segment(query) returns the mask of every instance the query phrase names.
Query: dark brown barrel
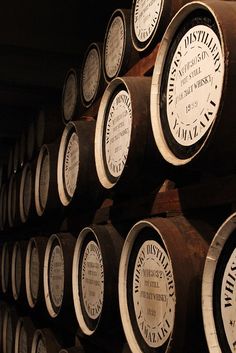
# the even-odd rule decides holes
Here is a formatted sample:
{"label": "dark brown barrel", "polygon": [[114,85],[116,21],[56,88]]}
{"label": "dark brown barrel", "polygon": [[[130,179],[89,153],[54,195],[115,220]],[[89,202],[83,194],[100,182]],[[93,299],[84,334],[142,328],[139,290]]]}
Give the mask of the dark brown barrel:
{"label": "dark brown barrel", "polygon": [[15,341],[15,348],[14,353],[31,353],[32,343],[35,330],[35,327],[30,317],[19,317],[16,328]]}
{"label": "dark brown barrel", "polygon": [[37,329],[34,334],[32,345],[31,353],[57,353],[59,352],[61,347],[52,331],[47,328],[43,328],[45,329]]}
{"label": "dark brown barrel", "polygon": [[159,49],[153,74],[151,93],[151,117],[153,132],[158,149],[166,160],[170,163],[177,166],[188,164],[193,168],[214,172],[221,174],[235,170],[234,155],[235,118],[236,108],[232,103],[236,86],[235,73],[235,60],[236,54],[235,45],[236,35],[232,30],[236,17],[236,3],[232,1],[213,1],[205,2],[191,2],[183,7],[173,19],[167,29]]}
{"label": "dark brown barrel", "polygon": [[42,312],[45,307],[45,303],[43,285],[43,274],[44,258],[47,242],[48,239],[46,237],[39,236],[33,237],[29,239],[26,256],[25,275],[26,291],[28,303],[31,309],[35,311]]}
{"label": "dark brown barrel", "polygon": [[20,142],[19,137],[15,142],[13,152],[13,173],[15,173],[19,170],[20,166]]}
{"label": "dark brown barrel", "polygon": [[59,351],[59,353],[84,353],[84,349],[82,348],[75,347],[72,347],[68,348],[64,348]]}
{"label": "dark brown barrel", "polygon": [[32,161],[25,164],[21,174],[20,191],[20,214],[21,222],[24,223],[32,221],[36,218],[35,198],[34,195],[35,183],[36,161]]}
{"label": "dark brown barrel", "polygon": [[69,348],[65,348],[61,349],[59,353],[81,353],[90,352],[90,350],[82,344],[81,340],[76,336],[75,339],[75,341],[72,347],[71,345]]}
{"label": "dark brown barrel", "polygon": [[236,242],[236,213],[233,214],[227,218],[217,231],[210,245],[205,262],[202,284],[202,309],[205,333],[210,353],[216,352],[216,348],[219,353],[228,352],[234,352],[235,348],[235,318],[236,268],[235,264]]}
{"label": "dark brown barrel", "polygon": [[27,160],[27,132],[26,128],[24,129],[23,129],[20,136],[19,145],[19,151],[20,149],[19,156],[19,160],[20,168],[22,169]]}
{"label": "dark brown barrel", "polygon": [[15,174],[12,174],[8,184],[7,212],[8,214],[8,224],[10,227],[14,227],[20,224],[21,223],[20,214],[20,191],[21,175],[21,171],[20,171]]}
{"label": "dark brown barrel", "polygon": [[198,352],[207,352],[207,346],[205,341],[201,311],[201,285],[204,263],[210,240],[214,234],[214,229],[206,223],[199,220],[188,220],[182,216],[167,218],[156,218],[139,221],[133,226],[126,237],[121,256],[119,272],[119,298],[121,318],[128,343],[132,352],[187,352],[191,353]]}
{"label": "dark brown barrel", "polygon": [[58,106],[53,106],[47,105],[49,106],[45,106],[40,109],[35,120],[35,143],[36,153],[38,153],[42,145],[45,144],[51,143],[58,139],[61,134],[63,130],[64,126],[61,120],[60,110]]}
{"label": "dark brown barrel", "polygon": [[12,243],[5,241],[3,244],[1,254],[1,289],[4,296],[5,297],[10,298],[12,294],[11,287],[11,268],[12,248]]}
{"label": "dark brown barrel", "polygon": [[8,306],[7,302],[1,300],[0,303],[0,350],[2,353],[3,349],[3,324],[4,320],[5,312],[6,311]]}
{"label": "dark brown barrel", "polygon": [[149,1],[141,0],[133,0],[132,4],[131,21],[131,35],[133,44],[137,51],[145,53],[146,54],[152,50],[155,45],[161,40],[165,30],[170,21],[173,16],[180,8],[183,5],[188,1],[186,0],[147,0]]}
{"label": "dark brown barrel", "polygon": [[105,82],[102,69],[102,43],[96,42],[92,42],[87,48],[85,52],[81,69],[80,80],[80,86],[81,102],[84,108],[89,108],[93,103],[102,93],[105,87]]}
{"label": "dark brown barrel", "polygon": [[2,184],[0,192],[0,230],[4,230],[7,226],[7,183],[3,183],[5,184]]}
{"label": "dark brown barrel", "polygon": [[62,117],[64,124],[66,124],[71,120],[75,120],[79,113],[81,108],[80,105],[81,105],[79,89],[80,89],[80,70],[77,68],[73,67],[68,70],[65,76],[64,81],[62,95]]}
{"label": "dark brown barrel", "polygon": [[3,353],[15,353],[15,343],[16,329],[18,320],[18,316],[16,311],[14,307],[13,306],[9,306],[6,310],[4,315],[3,330]]}
{"label": "dark brown barrel", "polygon": [[[10,227],[12,227],[14,226],[14,222],[13,207],[16,205],[14,201],[15,200],[16,202],[16,188],[14,188],[15,181],[14,183],[15,178],[15,174],[12,174],[9,180],[8,185],[8,194],[7,203],[7,207],[8,223]],[[14,206],[13,205],[14,203]]]}
{"label": "dark brown barrel", "polygon": [[28,241],[24,241],[22,240],[20,241],[15,241],[13,247],[11,265],[11,283],[13,296],[14,300],[20,303],[21,304],[26,304],[26,294],[25,273],[25,269],[26,253],[27,249]]}
{"label": "dark brown barrel", "polygon": [[93,207],[99,203],[102,194],[101,189],[96,172],[94,158],[94,147],[95,121],[74,121],[67,124],[64,130],[61,138],[58,158],[57,173],[57,179],[59,195],[61,203],[65,206],[68,206],[73,200],[77,207],[84,209]]}
{"label": "dark brown barrel", "polygon": [[112,14],[107,25],[103,46],[103,74],[107,82],[109,82],[113,79],[118,76],[122,76],[139,60],[138,52],[135,50],[131,41],[130,24],[130,19],[131,9],[116,9]]}
{"label": "dark brown barrel", "polygon": [[49,315],[53,318],[60,317],[61,321],[66,318],[68,319],[71,315],[73,306],[72,291],[72,278],[71,278],[73,254],[76,240],[72,234],[68,233],[61,233],[57,234],[52,234],[48,240],[45,253],[44,266],[44,295],[47,308]]}
{"label": "dark brown barrel", "polygon": [[57,181],[57,166],[59,147],[59,141],[51,144],[43,144],[40,150],[37,160],[36,172],[35,179],[35,193],[34,191],[36,211],[38,216],[42,216],[51,215],[56,212],[58,218],[62,206],[59,197]]}
{"label": "dark brown barrel", "polygon": [[77,240],[73,258],[73,263],[72,278],[74,306],[79,327],[80,334],[84,336],[92,336],[94,340],[99,339],[104,346],[107,344],[103,341],[109,342],[109,336],[113,335],[114,346],[116,346],[118,340],[122,341],[120,334],[120,320],[118,298],[118,270],[123,241],[122,237],[112,225],[92,225],[89,227],[85,227],[79,234]]}
{"label": "dark brown barrel", "polygon": [[162,164],[162,157],[158,160],[152,158],[152,153],[156,150],[151,130],[149,103],[150,103],[150,97],[151,77],[118,77],[111,81],[103,94],[98,113],[96,125],[95,140],[95,160],[98,177],[104,188],[109,189],[113,188],[123,192],[133,194],[135,189],[136,194],[152,186],[154,175],[155,175],[154,183],[156,188],[162,177],[162,174],[165,170]]}

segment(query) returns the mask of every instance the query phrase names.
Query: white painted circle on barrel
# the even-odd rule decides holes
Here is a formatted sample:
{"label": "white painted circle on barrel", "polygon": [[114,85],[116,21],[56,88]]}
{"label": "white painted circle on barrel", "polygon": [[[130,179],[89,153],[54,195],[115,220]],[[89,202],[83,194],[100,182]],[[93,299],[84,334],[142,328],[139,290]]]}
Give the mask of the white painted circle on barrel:
{"label": "white painted circle on barrel", "polygon": [[109,110],[107,114],[107,119],[105,129],[105,155],[106,163],[108,170],[112,177],[116,178],[120,177],[124,169],[126,162],[128,154],[130,142],[132,126],[132,116],[131,99],[129,93],[125,90],[120,90],[115,96],[111,103]]}
{"label": "white painted circle on barrel", "polygon": [[168,339],[173,329],[175,314],[175,290],[173,276],[173,270],[167,254],[163,247],[155,241],[151,240],[148,240],[143,243],[138,252],[135,262],[133,280],[133,298],[135,315],[140,332],[145,341],[150,347],[157,348],[163,345]]}
{"label": "white painted circle on barrel", "polygon": [[34,246],[32,249],[30,259],[30,271],[29,269],[30,275],[30,279],[29,277],[30,283],[30,289],[33,300],[36,300],[38,296],[39,286],[39,257],[37,248]]}
{"label": "white painted circle on barrel", "polygon": [[75,74],[72,70],[67,77],[66,80],[63,95],[63,111],[65,120],[67,121],[71,120],[72,117],[75,110],[77,99],[77,79]]}
{"label": "white painted circle on barrel", "polygon": [[48,197],[49,184],[50,178],[50,159],[48,154],[44,154],[43,158],[42,159],[40,176],[39,181],[39,194],[40,204],[43,211],[45,209]]}
{"label": "white painted circle on barrel", "polygon": [[[227,271],[232,268],[236,254],[236,250],[234,249],[223,266],[221,265],[220,271],[222,271],[221,283],[217,281],[217,287],[221,287],[219,294],[220,296],[216,298],[214,294],[215,293],[214,286],[219,269],[217,267],[218,263],[227,241],[231,235],[236,229],[236,213],[234,213],[228,217],[218,230],[215,235],[209,247],[204,267],[202,283],[202,311],[205,334],[209,351],[211,353],[224,353],[226,348],[221,345],[219,338],[219,325],[220,327],[221,334],[225,334],[226,340],[232,352],[234,352],[233,346],[235,334],[230,326],[234,324],[235,320],[235,316],[232,316],[235,312],[236,305],[235,298],[235,287],[234,283],[235,279],[230,277],[233,277],[232,271]],[[213,305],[217,298],[219,305],[219,310],[221,313],[222,323],[215,320],[215,308]],[[230,283],[226,283],[230,278]],[[231,317],[234,319],[230,323]],[[226,287],[230,290],[225,291]],[[234,269],[235,265],[233,265],[233,273]]]}
{"label": "white painted circle on barrel", "polygon": [[14,299],[17,300],[19,296],[21,284],[22,269],[23,263],[22,265],[21,252],[20,247],[18,241],[14,246],[12,260],[12,287]]}
{"label": "white painted circle on barrel", "polygon": [[82,262],[81,275],[81,279],[82,297],[86,312],[89,317],[94,320],[100,316],[102,309],[103,305],[104,289],[104,272],[102,256],[101,251],[98,245],[95,241],[90,241],[87,245],[84,251]]}
{"label": "white painted circle on barrel", "polygon": [[79,142],[77,134],[73,132],[69,139],[66,150],[65,154],[64,173],[65,187],[66,191],[70,198],[72,198],[74,194],[76,188],[79,169]]}
{"label": "white painted circle on barrel", "polygon": [[32,194],[32,186],[33,188],[32,181],[32,173],[30,168],[29,165],[26,165],[23,170],[22,177],[21,176],[20,195],[20,214],[22,222],[26,222],[28,218],[31,204]]}
{"label": "white painted circle on barrel", "polygon": [[[158,51],[158,57],[155,64],[152,79],[150,101],[152,130],[158,149],[166,161],[177,166],[189,163],[201,151],[215,124],[222,100],[221,99],[222,91],[225,79],[225,62],[224,39],[221,28],[218,22],[218,18],[211,7],[204,3],[192,1],[183,6],[169,24],[165,32],[165,40],[161,41]],[[181,117],[179,107],[186,112]],[[194,121],[194,112],[199,112]],[[182,86],[186,86],[185,90],[179,90]],[[198,16],[197,11],[205,12]],[[191,117],[188,125],[187,115]],[[204,108],[200,112],[200,108],[205,103]],[[192,64],[194,69],[190,70]],[[189,58],[186,61],[185,56]]]}
{"label": "white painted circle on barrel", "polygon": [[136,0],[134,8],[133,20],[134,32],[136,37],[139,42],[143,43],[149,40],[153,35],[157,27],[160,20],[164,0]]}
{"label": "white painted circle on barrel", "polygon": [[60,307],[62,303],[64,292],[64,259],[62,250],[60,246],[56,245],[53,249],[51,253],[49,265],[49,285],[51,297],[51,299],[53,303],[56,307]]}
{"label": "white painted circle on barrel", "polygon": [[93,48],[89,51],[85,61],[82,76],[82,91],[85,102],[88,103],[93,100],[95,96],[98,89],[100,76],[100,61],[98,51],[96,48]]}
{"label": "white painted circle on barrel", "polygon": [[170,130],[175,140],[181,145],[186,146],[190,146],[199,141],[210,127],[214,121],[219,107],[222,91],[224,72],[224,64],[220,41],[215,32],[209,27],[205,25],[196,25],[187,31],[181,39],[175,51],[170,67],[167,86],[167,117]]}
{"label": "white painted circle on barrel", "polygon": [[9,280],[10,262],[8,246],[7,247],[7,243],[6,242],[3,246],[2,254],[2,258],[1,265],[2,263],[1,270],[2,288],[3,293],[6,293],[8,287],[9,281]]}
{"label": "white painted circle on barrel", "polygon": [[175,285],[173,268],[171,258],[167,248],[165,246],[164,238],[158,228],[154,224],[147,220],[143,220],[136,223],[129,232],[125,240],[120,258],[118,288],[121,318],[126,338],[132,352],[143,353],[143,347],[148,350],[163,349],[164,346],[168,352],[174,329],[176,298]]}
{"label": "white painted circle on barrel", "polygon": [[105,53],[104,57],[105,65],[105,71],[107,76],[111,79],[116,76],[121,67],[124,53],[125,41],[125,32],[124,23],[121,16],[115,16],[109,27],[106,39],[105,46]]}
{"label": "white painted circle on barrel", "polygon": [[224,329],[226,335],[227,341],[232,352],[234,352],[236,348],[236,333],[235,329],[236,321],[236,249],[234,249],[225,267],[223,277],[221,291],[221,308],[222,318]]}

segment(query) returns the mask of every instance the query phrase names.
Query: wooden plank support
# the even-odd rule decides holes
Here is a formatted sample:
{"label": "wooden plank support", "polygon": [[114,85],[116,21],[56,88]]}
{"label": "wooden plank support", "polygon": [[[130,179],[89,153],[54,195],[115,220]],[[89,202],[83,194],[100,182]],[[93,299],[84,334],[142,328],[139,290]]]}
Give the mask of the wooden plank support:
{"label": "wooden plank support", "polygon": [[163,192],[153,193],[141,198],[135,198],[127,202],[119,203],[103,207],[97,210],[93,222],[96,223],[102,223],[107,221],[110,219],[113,221],[122,221],[130,219],[138,219],[171,213],[182,213],[198,209],[204,209],[218,206],[235,204],[236,200],[236,175],[230,175],[228,176],[219,178],[215,178],[209,181],[198,184],[170,190]]}

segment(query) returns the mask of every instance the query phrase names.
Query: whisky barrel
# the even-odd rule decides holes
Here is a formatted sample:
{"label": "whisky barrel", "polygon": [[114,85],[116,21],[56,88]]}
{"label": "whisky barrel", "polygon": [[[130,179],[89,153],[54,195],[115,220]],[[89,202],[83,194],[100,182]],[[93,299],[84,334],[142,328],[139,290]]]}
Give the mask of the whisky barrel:
{"label": "whisky barrel", "polygon": [[81,68],[80,81],[80,92],[81,98],[80,96],[82,106],[86,109],[90,107],[96,99],[100,96],[103,91],[105,87],[105,80],[103,75],[102,66],[102,43],[97,42],[90,43],[85,52]]}
{"label": "whisky barrel", "polygon": [[95,158],[96,168],[99,180],[103,187],[107,189],[115,188],[130,194],[141,192],[143,189],[151,187],[151,181],[155,174],[154,183],[158,184],[165,167],[162,164],[162,157],[158,160],[152,158],[153,154],[156,149],[151,130],[149,102],[151,83],[151,77],[119,77],[112,80],[108,85],[102,97],[97,117],[95,137]]}
{"label": "whisky barrel", "polygon": [[33,339],[31,353],[58,353],[60,350],[61,346],[59,342],[57,340],[53,332],[48,328],[45,328],[41,329],[37,329],[34,334]]}
{"label": "whisky barrel", "polygon": [[58,106],[49,105],[42,107],[39,111],[35,120],[35,143],[36,153],[38,153],[42,145],[45,144],[51,143],[58,139],[61,134],[63,130],[64,126],[61,120],[60,110]]}
{"label": "whisky barrel", "polygon": [[8,187],[7,208],[8,220],[8,224],[10,227],[14,227],[20,224],[21,223],[20,212],[20,189],[21,175],[21,171],[18,172],[13,174],[12,174],[9,180]]}
{"label": "whisky barrel", "polygon": [[59,142],[49,144],[43,144],[38,155],[36,168],[35,183],[35,190],[34,194],[35,198],[35,205],[38,216],[50,215],[55,211],[58,217],[61,208],[61,203],[59,197],[57,181],[57,166],[59,147]]}
{"label": "whisky barrel", "polygon": [[236,243],[235,239],[236,231],[236,213],[232,213],[225,221],[217,231],[210,245],[205,262],[202,284],[202,309],[205,333],[210,353],[217,352],[221,353],[226,352],[234,352],[235,348],[235,299],[234,301],[236,289],[235,282],[236,278],[235,273],[235,261]]}
{"label": "whisky barrel", "polygon": [[32,221],[36,218],[37,213],[36,213],[34,192],[35,184],[36,160],[29,162],[28,161],[25,165],[23,169],[21,174],[20,191],[20,198],[19,202],[20,208],[20,218],[22,223],[24,223]]}
{"label": "whisky barrel", "polygon": [[16,328],[15,339],[15,348],[14,353],[31,353],[32,343],[35,330],[35,327],[30,317],[19,317]]}
{"label": "whisky barrel", "polygon": [[205,258],[210,241],[214,233],[214,229],[206,223],[199,220],[189,220],[181,216],[173,217],[167,219],[159,217],[139,221],[133,226],[126,237],[121,256],[119,272],[119,300],[121,317],[126,337],[132,352],[168,352],[171,348],[171,352],[207,352],[207,345],[205,340],[201,312],[201,282]]}
{"label": "whisky barrel", "polygon": [[74,306],[79,327],[78,330],[83,336],[100,335],[106,340],[111,332],[118,334],[119,330],[120,320],[118,305],[118,271],[121,251],[123,243],[122,237],[112,225],[92,225],[82,229],[78,236],[74,252],[73,260],[72,281]]}
{"label": "whisky barrel", "polygon": [[84,345],[78,337],[76,336],[74,341],[73,346],[69,347],[70,348],[65,348],[61,349],[59,353],[82,353],[89,352],[91,351],[84,346]]}
{"label": "whisky barrel", "polygon": [[13,173],[15,173],[19,170],[20,166],[20,142],[19,137],[15,142],[13,150]]}
{"label": "whisky barrel", "polygon": [[158,44],[162,38],[166,28],[174,14],[179,10],[181,6],[185,4],[188,0],[147,0],[149,1],[141,0],[133,0],[132,4],[131,13],[131,36],[133,44],[137,51],[142,52],[146,54],[152,50],[154,46]]}
{"label": "whisky barrel", "polygon": [[12,294],[11,289],[11,268],[12,248],[12,243],[5,241],[2,246],[1,257],[1,289],[4,296],[5,297],[10,298]]}
{"label": "whisky barrel", "polygon": [[3,325],[5,312],[8,306],[7,302],[1,300],[0,303],[0,350],[2,353],[3,349]]}
{"label": "whisky barrel", "polygon": [[43,276],[44,280],[44,295],[47,308],[49,315],[53,318],[60,317],[62,321],[63,316],[68,318],[73,307],[72,290],[72,280],[71,276],[73,255],[75,243],[75,239],[73,235],[69,233],[60,233],[58,234],[52,234],[48,240],[45,253],[44,264],[44,272]]}
{"label": "whisky barrel", "polygon": [[0,230],[4,230],[7,226],[7,184],[6,182],[2,184],[0,192]]}
{"label": "whisky barrel", "polygon": [[26,294],[25,273],[25,269],[26,253],[27,249],[28,241],[20,240],[22,241],[15,241],[13,245],[12,255],[11,266],[11,284],[13,296],[14,300],[22,304],[26,304]]}
{"label": "whisky barrel", "polygon": [[79,91],[80,87],[79,83],[80,81],[80,70],[77,68],[73,67],[67,70],[64,80],[62,95],[62,118],[65,125],[71,120],[73,120],[77,117],[79,113],[81,108],[80,105],[81,104]]}
{"label": "whisky barrel", "polygon": [[61,138],[58,158],[57,173],[58,190],[61,203],[65,206],[68,206],[73,200],[76,204],[76,207],[84,209],[87,207],[92,207],[100,202],[102,191],[97,177],[94,159],[94,145],[95,121],[71,121],[66,125]]}
{"label": "whisky barrel", "polygon": [[47,243],[48,239],[46,237],[38,236],[30,238],[28,243],[26,256],[25,273],[26,292],[28,303],[31,309],[38,312],[42,312],[45,305],[44,293],[43,286],[43,275],[44,257]]}
{"label": "whisky barrel", "polygon": [[26,128],[24,128],[21,133],[19,143],[19,160],[20,168],[22,169],[27,160],[27,132]]}
{"label": "whisky barrel", "polygon": [[234,117],[236,110],[232,102],[235,90],[235,60],[236,54],[235,45],[236,35],[232,30],[236,16],[236,3],[232,1],[212,1],[205,2],[191,2],[182,7],[169,25],[161,42],[156,61],[153,74],[151,92],[151,115],[152,127],[157,147],[165,159],[170,163],[176,166],[190,164],[192,168],[203,169],[207,171],[221,174],[232,171],[235,167],[233,160],[234,150],[233,138],[236,126]]}
{"label": "whisky barrel", "polygon": [[121,9],[119,8],[114,11],[111,16],[107,25],[103,46],[103,57],[102,64],[103,74],[107,82],[109,82],[113,79],[118,76],[123,76],[134,64],[139,59],[138,52],[135,50],[131,41],[130,24],[130,17],[131,9]]}
{"label": "whisky barrel", "polygon": [[15,353],[15,342],[16,330],[18,319],[18,315],[16,310],[13,306],[9,306],[6,310],[4,315],[3,328],[3,348],[2,352],[5,353]]}
{"label": "whisky barrel", "polygon": [[81,346],[80,348],[76,347],[71,347],[69,348],[64,348],[59,351],[59,353],[84,353],[84,350]]}

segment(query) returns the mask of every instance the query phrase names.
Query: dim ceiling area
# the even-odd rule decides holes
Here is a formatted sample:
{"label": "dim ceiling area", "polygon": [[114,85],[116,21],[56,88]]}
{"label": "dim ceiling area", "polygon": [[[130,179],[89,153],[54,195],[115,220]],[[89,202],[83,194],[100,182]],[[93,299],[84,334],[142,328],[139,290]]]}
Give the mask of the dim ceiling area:
{"label": "dim ceiling area", "polygon": [[10,148],[22,131],[29,123],[39,106],[52,102],[60,105],[61,95],[65,73],[71,67],[80,65],[87,46],[92,42],[103,42],[107,23],[113,11],[117,8],[131,8],[132,0],[97,1],[89,0],[35,0],[37,1],[27,0],[15,1],[1,3],[0,22],[0,163],[6,163]]}

